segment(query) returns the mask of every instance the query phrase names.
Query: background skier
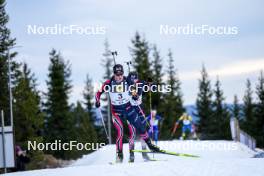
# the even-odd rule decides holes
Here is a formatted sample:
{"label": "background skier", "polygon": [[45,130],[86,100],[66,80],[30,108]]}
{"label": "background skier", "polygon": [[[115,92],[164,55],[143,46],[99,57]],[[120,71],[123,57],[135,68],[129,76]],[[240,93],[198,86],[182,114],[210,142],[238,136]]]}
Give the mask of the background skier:
{"label": "background skier", "polygon": [[180,138],[181,139],[185,139],[186,137],[186,133],[193,133],[194,131],[193,127],[192,129],[193,125],[193,121],[191,116],[186,113],[183,113],[183,114],[176,122],[173,129],[172,136],[175,134],[176,130],[178,127],[180,122],[182,121],[182,134]]}
{"label": "background skier", "polygon": [[152,110],[150,114],[147,118],[148,121],[150,125],[150,129],[148,131],[149,135],[152,139],[153,140],[154,140],[156,145],[157,145],[159,133],[159,121],[162,120],[162,117],[158,115],[157,116],[157,112],[156,110]]}

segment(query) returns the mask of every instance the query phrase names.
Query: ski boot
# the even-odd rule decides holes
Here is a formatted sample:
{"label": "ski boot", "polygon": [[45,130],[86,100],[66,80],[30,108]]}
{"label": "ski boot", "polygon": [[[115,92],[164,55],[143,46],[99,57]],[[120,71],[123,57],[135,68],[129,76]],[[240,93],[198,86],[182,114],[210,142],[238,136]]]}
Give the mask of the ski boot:
{"label": "ski boot", "polygon": [[149,149],[153,152],[160,152],[160,148],[157,146],[153,144],[152,143],[150,139],[151,138],[147,138],[146,140],[145,138],[145,141]]}
{"label": "ski boot", "polygon": [[135,158],[134,153],[133,151],[130,151],[129,162],[132,163],[133,163]]}
{"label": "ski boot", "polygon": [[122,151],[118,151],[116,155],[116,163],[122,163],[123,161],[123,152]]}
{"label": "ski boot", "polygon": [[149,158],[148,154],[143,152],[142,155],[144,161],[149,161],[150,160],[150,156]]}
{"label": "ski boot", "polygon": [[[142,159],[143,157],[144,161],[149,161],[150,159],[148,155],[148,154],[143,152],[142,155]],[[142,150],[146,150],[146,146],[142,146]]]}

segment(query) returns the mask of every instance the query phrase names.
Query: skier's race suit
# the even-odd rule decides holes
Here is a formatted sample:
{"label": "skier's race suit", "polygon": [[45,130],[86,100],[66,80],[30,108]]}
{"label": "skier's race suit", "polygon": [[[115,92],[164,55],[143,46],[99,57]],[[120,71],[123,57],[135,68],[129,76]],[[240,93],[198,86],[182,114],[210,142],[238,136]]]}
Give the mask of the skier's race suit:
{"label": "skier's race suit", "polygon": [[186,113],[184,113],[178,120],[175,125],[174,130],[173,130],[175,134],[175,131],[181,120],[183,125],[182,128],[182,132],[181,139],[184,139],[186,136],[186,132],[192,133],[194,132],[192,128],[192,117],[190,116]]}
{"label": "skier's race suit", "polygon": [[129,82],[125,76],[122,82],[117,83],[114,78],[113,76],[111,79],[105,81],[101,88],[96,94],[96,101],[100,101],[100,98],[101,94],[105,92],[106,89],[109,94],[111,102],[112,118],[113,123],[117,131],[116,146],[117,152],[122,152],[123,144],[123,124],[121,119],[124,118],[123,121],[128,120],[129,122],[129,131],[130,135],[129,138],[130,148],[134,148],[134,145],[135,127],[141,138],[146,141],[149,137],[144,124],[142,126],[142,122],[135,110],[131,105],[130,101],[131,97],[130,93],[128,89],[129,85]]}
{"label": "skier's race suit", "polygon": [[162,120],[162,117],[156,114],[153,114],[151,111],[151,113],[147,118],[148,121],[151,127],[148,132],[149,136],[151,136],[151,137],[155,142],[157,144],[159,133],[159,121]]}

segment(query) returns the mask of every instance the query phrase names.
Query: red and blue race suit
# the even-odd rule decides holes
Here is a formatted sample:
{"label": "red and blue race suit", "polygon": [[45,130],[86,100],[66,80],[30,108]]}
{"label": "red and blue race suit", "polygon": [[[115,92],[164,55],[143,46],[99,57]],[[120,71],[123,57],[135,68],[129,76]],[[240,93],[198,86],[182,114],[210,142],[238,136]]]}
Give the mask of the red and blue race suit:
{"label": "red and blue race suit", "polygon": [[140,135],[141,138],[145,140],[148,139],[148,134],[144,124],[143,126],[140,118],[135,110],[132,106],[130,102],[131,96],[129,90],[129,83],[126,78],[125,76],[122,82],[116,82],[113,77],[110,79],[105,81],[101,88],[96,94],[96,101],[100,101],[100,96],[107,90],[108,93],[110,98],[111,103],[112,119],[114,126],[117,131],[116,143],[116,147],[117,151],[122,151],[123,145],[123,131],[124,133],[122,119],[123,121],[127,120],[129,122],[128,127],[129,125],[129,145],[130,149],[133,149],[134,145],[135,132],[137,131]]}

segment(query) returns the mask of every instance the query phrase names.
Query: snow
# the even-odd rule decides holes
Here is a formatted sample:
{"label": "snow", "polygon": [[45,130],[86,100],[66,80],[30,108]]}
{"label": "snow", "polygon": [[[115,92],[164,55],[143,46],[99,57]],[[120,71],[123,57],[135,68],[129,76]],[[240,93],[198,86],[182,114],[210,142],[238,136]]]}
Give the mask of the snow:
{"label": "snow", "polygon": [[[199,158],[179,157],[160,154],[149,154],[149,156],[166,161],[144,162],[140,153],[136,153],[135,163],[128,163],[128,145],[124,143],[124,163],[111,165],[109,163],[115,160],[115,145],[108,145],[101,149],[88,155],[86,155],[69,166],[65,168],[47,169],[14,173],[4,174],[7,176],[88,176],[92,175],[103,176],[152,176],[226,176],[232,176],[236,175],[241,176],[264,176],[264,158],[251,158],[258,153],[249,149],[243,144],[231,141],[180,141],[176,140],[174,141],[161,141],[158,145],[163,149],[167,149],[171,151],[198,155],[201,157]],[[136,143],[136,148],[140,149],[140,143]]]}

